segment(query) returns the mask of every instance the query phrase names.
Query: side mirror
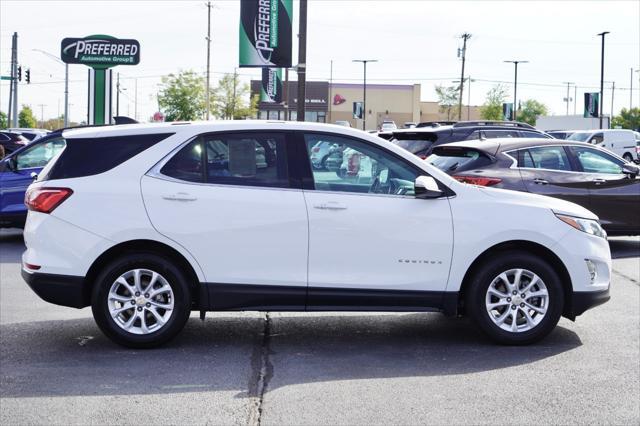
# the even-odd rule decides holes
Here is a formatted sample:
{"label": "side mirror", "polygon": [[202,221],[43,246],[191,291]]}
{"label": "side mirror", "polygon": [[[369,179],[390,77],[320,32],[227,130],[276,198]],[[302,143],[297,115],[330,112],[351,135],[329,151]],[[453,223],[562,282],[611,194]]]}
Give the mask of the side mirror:
{"label": "side mirror", "polygon": [[440,190],[437,183],[433,177],[427,176],[420,176],[416,178],[414,185],[414,189],[415,197],[421,199],[428,199],[441,197],[443,195],[443,191]]}
{"label": "side mirror", "polygon": [[630,178],[634,178],[640,174],[640,168],[636,165],[630,163],[626,163],[622,165],[622,172],[627,175],[629,175]]}

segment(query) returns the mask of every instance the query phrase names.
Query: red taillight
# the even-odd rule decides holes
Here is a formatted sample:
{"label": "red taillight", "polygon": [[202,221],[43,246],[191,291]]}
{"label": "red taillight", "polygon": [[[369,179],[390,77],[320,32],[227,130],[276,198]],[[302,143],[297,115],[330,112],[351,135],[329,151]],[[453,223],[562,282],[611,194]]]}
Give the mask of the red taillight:
{"label": "red taillight", "polygon": [[50,213],[74,192],[68,188],[35,188],[28,191],[25,196],[25,204],[29,210],[45,213]]}
{"label": "red taillight", "polygon": [[502,180],[498,178],[485,177],[473,176],[452,176],[457,180],[461,182],[481,186],[492,186],[497,184],[501,182]]}
{"label": "red taillight", "polygon": [[24,265],[27,269],[34,270],[38,270],[42,267],[40,265],[36,265],[27,263],[25,261]]}

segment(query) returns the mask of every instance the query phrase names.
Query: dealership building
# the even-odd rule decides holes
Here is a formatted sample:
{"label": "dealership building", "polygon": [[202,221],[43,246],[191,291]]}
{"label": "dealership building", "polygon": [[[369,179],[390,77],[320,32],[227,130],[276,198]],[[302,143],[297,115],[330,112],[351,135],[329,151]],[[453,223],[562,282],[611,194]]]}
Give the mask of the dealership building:
{"label": "dealership building", "polygon": [[[384,120],[393,120],[400,128],[404,123],[413,122],[456,120],[454,113],[441,109],[437,102],[421,102],[421,85],[367,84],[366,121],[366,130],[378,129]],[[353,103],[363,101],[363,84],[331,83],[324,81],[306,81],[305,121],[328,123],[339,121],[349,121],[352,127],[362,128],[362,120],[353,118]],[[288,102],[279,103],[271,102],[259,102],[257,118],[275,120],[296,120],[297,98],[297,81],[283,82],[283,100],[288,98]],[[479,108],[475,106],[468,107],[463,105],[462,119],[479,120]],[[261,80],[251,80],[251,96],[259,96],[262,84]]]}

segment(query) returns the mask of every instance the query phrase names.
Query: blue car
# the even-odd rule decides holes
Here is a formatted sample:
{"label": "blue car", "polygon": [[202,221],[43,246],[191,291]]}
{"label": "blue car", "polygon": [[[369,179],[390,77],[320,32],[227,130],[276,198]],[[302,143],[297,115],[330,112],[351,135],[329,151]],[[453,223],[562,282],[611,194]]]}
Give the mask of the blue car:
{"label": "blue car", "polygon": [[65,147],[66,143],[62,136],[62,132],[53,132],[17,150],[0,160],[0,228],[17,227],[23,227],[26,219],[27,211],[24,201],[26,189],[33,182],[34,176],[38,174],[51,159]]}

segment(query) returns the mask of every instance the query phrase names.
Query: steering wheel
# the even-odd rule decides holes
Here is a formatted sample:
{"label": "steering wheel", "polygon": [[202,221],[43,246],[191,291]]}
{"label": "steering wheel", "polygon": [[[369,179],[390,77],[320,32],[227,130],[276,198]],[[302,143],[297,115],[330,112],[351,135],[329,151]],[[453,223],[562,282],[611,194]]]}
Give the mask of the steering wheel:
{"label": "steering wheel", "polygon": [[393,179],[389,179],[389,185],[383,188],[382,189],[379,177],[376,177],[373,182],[368,191],[369,193],[382,194],[396,194],[399,189],[400,189],[398,183]]}

